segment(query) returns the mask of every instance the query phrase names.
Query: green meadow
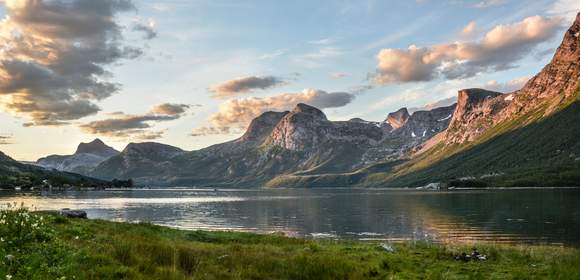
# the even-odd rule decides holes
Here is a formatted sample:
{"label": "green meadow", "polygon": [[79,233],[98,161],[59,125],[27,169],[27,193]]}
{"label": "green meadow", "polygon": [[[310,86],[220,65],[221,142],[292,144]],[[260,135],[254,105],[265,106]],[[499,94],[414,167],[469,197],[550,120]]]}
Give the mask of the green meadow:
{"label": "green meadow", "polygon": [[263,235],[237,232],[215,232],[179,230],[145,223],[133,224],[97,220],[69,219],[56,214],[44,213],[32,213],[23,208],[13,207],[0,213],[0,279],[278,279],[580,279],[580,255],[578,249],[546,246],[478,245],[478,250],[489,258],[484,261],[458,261],[454,258],[462,252],[470,252],[472,246],[462,245],[446,245],[422,242],[393,243],[394,252],[385,251],[378,242],[335,240],[310,240],[286,237],[280,234]]}

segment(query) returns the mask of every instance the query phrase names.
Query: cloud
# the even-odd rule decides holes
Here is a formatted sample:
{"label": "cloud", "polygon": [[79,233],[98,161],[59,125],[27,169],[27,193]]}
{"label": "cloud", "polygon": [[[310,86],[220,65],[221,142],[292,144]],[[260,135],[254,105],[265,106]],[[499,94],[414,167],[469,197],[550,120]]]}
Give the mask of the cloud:
{"label": "cloud", "polygon": [[258,57],[258,59],[263,60],[273,59],[284,55],[289,51],[286,49],[280,49],[273,51],[274,52],[264,54]]}
{"label": "cloud", "polygon": [[521,89],[527,82],[530,78],[530,77],[525,76],[527,77],[522,77],[511,80],[504,83],[499,82],[495,80],[488,81],[484,87],[486,89],[500,92],[504,93],[508,93]]}
{"label": "cloud", "polygon": [[424,106],[418,107],[409,108],[408,110],[411,114],[417,111],[428,111],[432,110],[436,108],[445,107],[449,106],[457,102],[457,96],[453,96],[453,97],[446,98],[441,100],[430,103],[425,104]]}
{"label": "cloud", "polygon": [[440,77],[448,79],[462,79],[474,76],[479,73],[491,71],[499,71],[515,67],[515,63],[532,51],[535,46],[551,38],[561,26],[560,18],[547,18],[539,16],[533,16],[513,24],[497,26],[485,34],[481,40],[468,42],[458,42],[427,47],[419,47],[412,45],[406,49],[384,49],[380,51],[377,57],[379,61],[374,79],[375,83],[382,84],[427,81]]}
{"label": "cloud", "polygon": [[94,103],[115,94],[119,89],[120,85],[106,79],[112,75],[104,68],[123,59],[133,59],[141,55],[141,50],[124,45],[122,41],[121,27],[116,20],[119,13],[136,9],[130,0],[54,0],[50,1],[36,0],[4,0],[6,15],[0,23],[0,88],[0,107],[4,110],[32,120],[25,125],[62,125],[74,120],[97,113],[101,109]]}
{"label": "cloud", "polygon": [[159,104],[152,107],[151,112],[155,114],[166,115],[178,115],[182,114],[188,110],[191,106],[192,105],[182,104],[162,103],[164,104]]}
{"label": "cloud", "polygon": [[0,135],[0,145],[12,144],[12,137],[10,136],[6,136]]}
{"label": "cloud", "polygon": [[346,73],[341,72],[337,72],[335,73],[331,73],[331,77],[335,79],[341,79],[346,77],[349,75]]}
{"label": "cloud", "polygon": [[487,8],[495,6],[503,5],[506,1],[504,0],[483,0],[476,4],[475,7],[480,8]]}
{"label": "cloud", "polygon": [[313,52],[298,55],[294,57],[294,62],[299,65],[308,68],[318,68],[323,66],[327,60],[333,58],[338,57],[344,54],[344,52],[341,48],[330,46],[324,46]]}
{"label": "cloud", "polygon": [[460,37],[463,39],[470,39],[474,37],[479,31],[478,27],[475,21],[471,21],[465,26],[460,34]]}
{"label": "cloud", "polygon": [[308,43],[310,44],[317,45],[325,45],[334,44],[336,41],[336,39],[332,38],[324,38],[322,39],[309,41]]}
{"label": "cloud", "polygon": [[252,92],[256,90],[265,90],[274,87],[279,86],[285,83],[284,81],[277,77],[271,76],[257,77],[259,76],[249,76],[246,77],[229,80],[219,84],[210,87],[209,90],[214,93],[213,97],[220,98],[235,96],[240,94]]}
{"label": "cloud", "polygon": [[356,97],[353,94],[344,92],[333,92],[329,93],[325,91],[314,89],[306,89],[299,93],[288,93],[267,97],[249,97],[229,100],[221,104],[218,112],[210,116],[209,120],[210,126],[195,129],[191,135],[197,136],[211,134],[225,134],[238,132],[245,128],[254,118],[267,111],[283,111],[290,110],[299,103],[305,103],[321,109],[341,107],[350,103]]}
{"label": "cloud", "polygon": [[148,113],[141,115],[127,115],[120,112],[110,113],[111,118],[95,121],[80,125],[81,131],[91,134],[96,134],[118,138],[137,138],[143,140],[150,140],[159,138],[163,135],[163,131],[150,131],[149,129],[153,127],[155,123],[171,121],[181,118],[190,106],[185,104],[177,104],[166,103],[155,105]]}
{"label": "cloud", "polygon": [[567,25],[571,24],[575,19],[577,14],[580,9],[580,2],[576,0],[557,0],[547,12],[552,15],[561,17],[565,18],[566,23]]}
{"label": "cloud", "polygon": [[141,22],[137,22],[133,23],[132,29],[133,31],[142,32],[144,37],[143,38],[143,39],[150,40],[156,38],[158,34],[156,30],[155,29],[155,22],[153,19],[149,19],[147,24],[145,24]]}

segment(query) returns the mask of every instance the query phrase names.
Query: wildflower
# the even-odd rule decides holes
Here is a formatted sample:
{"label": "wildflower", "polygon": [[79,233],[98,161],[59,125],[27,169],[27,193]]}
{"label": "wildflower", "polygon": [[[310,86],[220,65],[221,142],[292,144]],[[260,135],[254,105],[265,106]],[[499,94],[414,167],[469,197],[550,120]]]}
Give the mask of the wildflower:
{"label": "wildflower", "polygon": [[9,254],[5,256],[6,260],[11,261],[14,259],[14,256],[10,254]]}
{"label": "wildflower", "polygon": [[12,275],[8,274],[6,276],[6,280],[11,280],[12,279]]}

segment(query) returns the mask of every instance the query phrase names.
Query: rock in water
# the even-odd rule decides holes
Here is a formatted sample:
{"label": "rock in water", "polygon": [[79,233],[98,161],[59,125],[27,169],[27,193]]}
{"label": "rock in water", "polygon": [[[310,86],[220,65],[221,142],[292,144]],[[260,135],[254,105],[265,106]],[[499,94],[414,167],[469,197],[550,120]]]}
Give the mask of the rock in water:
{"label": "rock in water", "polygon": [[67,208],[65,208],[60,211],[60,213],[61,215],[66,217],[69,218],[74,218],[87,219],[87,214],[85,211],[79,210],[71,210]]}

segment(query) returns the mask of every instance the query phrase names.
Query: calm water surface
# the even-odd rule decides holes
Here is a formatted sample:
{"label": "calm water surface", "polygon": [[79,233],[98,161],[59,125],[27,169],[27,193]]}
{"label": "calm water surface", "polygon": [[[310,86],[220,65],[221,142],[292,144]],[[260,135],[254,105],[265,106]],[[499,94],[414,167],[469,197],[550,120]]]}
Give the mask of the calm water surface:
{"label": "calm water surface", "polygon": [[158,189],[147,190],[74,191],[37,193],[0,192],[0,203],[21,202],[41,210],[57,210],[63,208],[86,210],[90,218],[134,222],[143,221],[185,229],[228,230],[252,231],[260,233],[278,231],[294,236],[313,238],[335,238],[413,240],[427,239],[443,242],[490,242],[560,244],[580,247],[580,189],[502,190],[435,192],[336,189],[228,190]]}

